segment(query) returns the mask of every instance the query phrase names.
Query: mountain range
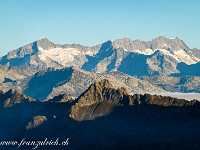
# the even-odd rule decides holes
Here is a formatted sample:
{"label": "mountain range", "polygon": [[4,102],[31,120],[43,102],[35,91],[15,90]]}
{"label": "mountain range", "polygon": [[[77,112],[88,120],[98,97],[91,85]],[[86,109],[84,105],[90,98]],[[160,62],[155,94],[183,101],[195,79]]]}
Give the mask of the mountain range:
{"label": "mountain range", "polygon": [[[48,146],[38,146],[38,149],[46,150],[47,149],[134,149],[150,149],[154,150],[161,149],[199,149],[199,132],[200,102],[196,100],[190,101],[169,97],[165,97],[157,95],[141,94],[130,95],[124,87],[116,88],[107,80],[105,79],[92,84],[76,99],[71,98],[69,95],[65,94],[54,97],[48,101],[42,102],[29,97],[18,91],[10,90],[7,92],[0,91],[0,140],[4,140],[20,141],[25,138],[26,141],[33,140],[43,140],[48,137],[50,141],[59,138],[59,142],[64,141],[69,138],[69,145],[65,146],[60,145]],[[16,149],[17,145],[0,145],[0,149]],[[22,145],[19,149],[33,149],[34,145]]]}
{"label": "mountain range", "polygon": [[79,96],[93,83],[107,78],[116,87],[125,87],[129,93],[150,92],[164,92],[168,91],[173,92],[191,92],[200,93],[200,82],[199,78],[200,72],[199,68],[200,62],[200,50],[196,49],[190,49],[183,41],[178,38],[166,38],[161,36],[151,41],[143,41],[137,40],[133,41],[127,38],[115,40],[114,42],[108,41],[93,47],[88,47],[77,44],[68,45],[70,44],[61,45],[50,42],[46,37],[15,50],[11,51],[6,55],[0,58],[0,90],[7,91],[11,89],[18,90],[35,99],[48,100],[60,94],[68,94],[74,98]]}
{"label": "mountain range", "polygon": [[[83,46],[78,44],[66,44],[62,45],[53,43],[46,38],[41,39],[12,51],[0,58],[0,149],[16,149],[17,145],[2,145],[2,141],[38,140],[43,141],[48,137],[50,141],[59,138],[59,142],[69,140],[67,147],[59,145],[49,146],[39,146],[37,149],[45,150],[54,149],[142,149],[156,150],[165,149],[199,149],[200,145],[199,134],[200,136],[200,104],[199,100],[191,100],[189,101],[168,96],[154,95],[147,94],[149,92],[191,92],[200,93],[200,50],[196,49],[190,49],[183,41],[178,38],[168,38],[161,36],[151,41],[143,41],[137,40],[133,41],[129,38],[119,39],[113,42],[109,41],[92,47]],[[31,149],[35,147],[27,145],[19,148],[23,149]],[[142,92],[146,94],[138,94]]]}
{"label": "mountain range", "polygon": [[[0,58],[0,64],[5,66],[9,68],[13,66],[25,66],[46,68],[53,67],[73,67],[96,73],[103,73],[111,71],[119,71],[130,75],[139,77],[144,76],[153,76],[157,75],[162,76],[175,74],[180,76],[185,75],[188,73],[191,75],[199,75],[199,71],[194,69],[198,69],[200,58],[200,51],[196,49],[190,49],[183,41],[178,38],[169,39],[161,36],[151,41],[143,41],[137,40],[133,41],[127,38],[116,40],[114,42],[108,41],[102,44],[92,47],[88,47],[77,44],[67,45],[69,44],[62,45],[51,43],[47,38],[43,38],[39,40],[15,50],[9,52],[7,55]],[[196,70],[192,72],[189,70]]]}

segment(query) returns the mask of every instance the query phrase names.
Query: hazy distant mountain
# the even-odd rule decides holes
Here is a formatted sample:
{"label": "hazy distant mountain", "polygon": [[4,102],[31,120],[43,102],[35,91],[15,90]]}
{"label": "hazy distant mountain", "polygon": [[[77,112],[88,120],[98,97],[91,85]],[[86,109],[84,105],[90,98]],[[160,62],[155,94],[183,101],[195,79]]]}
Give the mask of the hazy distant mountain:
{"label": "hazy distant mountain", "polygon": [[5,83],[11,81],[9,82],[16,80],[24,79],[25,78],[33,75],[41,69],[34,68],[31,68],[27,66],[23,66],[17,67],[15,66],[8,69],[5,67],[1,65],[0,66],[0,83]]}
{"label": "hazy distant mountain", "polygon": [[84,70],[93,72],[98,73],[102,73],[110,71],[119,71],[128,74],[132,76],[137,76],[168,75],[176,73],[185,74],[179,67],[179,63],[183,63],[187,66],[198,63],[200,60],[200,50],[194,49],[190,49],[183,41],[178,38],[170,39],[162,36],[147,42],[138,40],[132,41],[128,38],[116,40],[115,42],[108,41],[102,44],[92,47],[87,47],[79,45],[74,44],[70,45],[60,45],[52,43],[48,39],[44,38],[22,47],[16,50],[10,52],[5,56],[0,59],[0,64],[8,67],[26,65],[34,67],[73,67],[80,68]]}
{"label": "hazy distant mountain", "polygon": [[21,67],[14,66],[10,68],[9,69],[1,65],[0,66],[0,90],[7,91],[11,89],[22,91],[22,88],[23,86],[21,81],[24,80],[29,77],[33,75],[37,72],[41,70],[41,68],[34,68],[26,66],[19,66]]}
{"label": "hazy distant mountain", "polygon": [[142,78],[142,79],[147,81],[153,85],[158,87],[162,88],[167,91],[178,92],[182,92],[187,93],[189,92],[200,93],[200,77],[198,76],[186,76],[178,77],[160,76],[154,76],[152,77],[146,77]]}
{"label": "hazy distant mountain", "polygon": [[[60,45],[52,43],[46,37],[18,49],[10,52],[5,56],[0,59],[0,72],[0,89],[6,91],[12,88],[13,89],[18,90],[36,99],[46,100],[58,95],[66,93],[73,97],[79,96],[91,83],[105,79],[109,79],[112,84],[116,87],[124,86],[130,93],[143,92],[162,92],[166,90],[173,92],[199,92],[199,81],[197,79],[200,74],[199,70],[200,50],[195,49],[191,49],[182,41],[178,38],[170,39],[163,37],[159,37],[148,42],[137,40],[133,41],[127,38],[117,40],[113,42],[109,41],[93,47],[87,47],[75,44],[69,45]],[[182,79],[188,75],[191,76],[195,76],[195,80],[182,83]],[[171,78],[166,76],[169,75],[174,76],[172,81],[160,83],[154,76],[159,76],[159,78],[167,81]],[[145,76],[151,76],[148,80]],[[140,79],[136,77],[145,77]],[[176,80],[178,82],[171,82]]]}
{"label": "hazy distant mountain", "polygon": [[118,71],[113,71],[99,74],[82,70],[83,69],[63,68],[53,68],[43,69],[39,68],[35,69],[26,66],[16,67],[12,67],[8,69],[2,66],[1,71],[0,90],[7,91],[11,89],[18,90],[36,99],[44,100],[50,99],[60,94],[64,94],[66,93],[73,97],[77,97],[88,88],[90,84],[104,79],[108,79],[115,87],[125,87],[129,93],[162,92],[168,91],[173,92],[182,92],[186,93],[191,92],[200,93],[200,76],[184,76],[180,77],[164,76],[160,76],[144,77],[139,79],[135,77],[123,73]]}
{"label": "hazy distant mountain", "polygon": [[[1,58],[0,64],[7,66],[7,67],[12,66],[17,66],[26,65],[36,67],[53,67],[62,66],[67,67],[75,65],[75,66],[79,67],[79,65],[82,65],[85,61],[85,56],[86,54],[90,55],[96,52],[96,50],[99,46],[94,47],[92,48],[74,44],[72,45],[61,45],[55,44],[51,42],[46,38],[43,38],[39,40],[32,43],[10,52],[5,56]],[[82,60],[83,62],[80,61]]]}
{"label": "hazy distant mountain", "polygon": [[41,71],[37,73],[33,76],[28,78],[25,80],[21,81],[21,88],[23,92],[23,93],[36,99],[45,100],[50,99],[57,95],[66,93],[73,97],[77,97],[83,92],[94,82],[96,82],[105,79],[109,79],[112,84],[116,87],[126,87],[129,92],[134,93],[132,92],[146,91],[150,92],[154,91],[159,92],[164,92],[164,90],[158,87],[156,87],[151,84],[147,81],[144,80],[144,81],[126,74],[119,72],[114,72],[104,73],[98,74],[89,72],[79,69],[66,68],[62,69],[57,69],[49,68],[49,69]]}

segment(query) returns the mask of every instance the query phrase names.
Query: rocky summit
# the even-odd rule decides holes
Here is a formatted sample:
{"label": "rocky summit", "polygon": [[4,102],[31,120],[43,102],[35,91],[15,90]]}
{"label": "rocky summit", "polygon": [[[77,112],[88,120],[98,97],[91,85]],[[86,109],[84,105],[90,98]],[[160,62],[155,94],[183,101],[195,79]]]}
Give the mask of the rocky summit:
{"label": "rocky summit", "polygon": [[121,87],[122,88],[115,89],[112,85],[108,80],[102,80],[102,81],[94,83],[82,94],[75,100],[77,101],[72,107],[70,116],[74,119],[77,120],[88,120],[93,119],[97,117],[102,116],[106,114],[111,112],[115,107],[120,106],[140,106],[147,105],[168,106],[168,107],[175,106],[182,107],[187,106],[198,106],[198,108],[200,104],[199,101],[195,100],[191,101],[187,101],[183,99],[179,99],[170,97],[165,97],[157,95],[144,94],[144,95],[140,94],[136,94],[132,96],[127,92],[125,88]]}
{"label": "rocky summit", "polygon": [[1,103],[0,105],[4,107],[10,107],[14,105],[14,104],[21,103],[36,102],[34,101],[37,101],[32,98],[28,96],[27,96],[20,92],[16,90],[12,90],[12,89],[10,90],[5,93],[2,91],[0,91],[0,103]]}
{"label": "rocky summit", "polygon": [[122,105],[132,105],[133,103],[132,98],[126,90],[127,89],[121,88],[115,89],[109,81],[105,79],[99,82],[94,83],[82,94],[79,97],[76,101],[78,101],[72,107],[70,116],[74,119],[77,120],[88,120],[96,118],[96,117],[104,115],[110,112],[114,107]]}

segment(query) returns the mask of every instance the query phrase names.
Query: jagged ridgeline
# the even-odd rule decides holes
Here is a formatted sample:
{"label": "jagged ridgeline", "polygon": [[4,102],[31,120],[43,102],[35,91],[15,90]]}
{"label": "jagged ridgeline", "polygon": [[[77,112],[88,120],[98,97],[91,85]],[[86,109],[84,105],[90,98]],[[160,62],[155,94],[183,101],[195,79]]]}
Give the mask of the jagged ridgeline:
{"label": "jagged ridgeline", "polygon": [[131,41],[131,39],[126,38],[117,40],[113,42],[109,41],[106,42],[93,47],[88,47],[77,44],[67,45],[68,44],[63,45],[55,44],[50,41],[46,38],[39,40],[15,50],[11,51],[7,55],[0,58],[0,64],[5,66],[8,68],[14,66],[21,66],[25,65],[27,66],[47,68],[48,67],[74,67],[82,69],[88,71],[98,73],[103,73],[111,71],[119,71],[130,75],[139,77],[143,76],[162,75],[174,75],[178,76],[189,75],[199,75],[199,71],[200,51],[197,49],[190,49],[183,41],[178,38],[169,39],[161,36],[151,41],[141,41],[139,40]]}
{"label": "jagged ridgeline", "polygon": [[[200,74],[199,70],[200,52],[198,49],[190,49],[183,41],[178,38],[166,38],[161,36],[151,41],[143,41],[137,40],[133,41],[127,38],[115,40],[114,42],[108,41],[93,47],[82,46],[78,44],[64,45],[54,44],[46,38],[44,38],[24,46],[18,49],[11,51],[6,55],[0,58],[0,90],[7,91],[10,89],[18,90],[36,99],[47,100],[52,98],[57,95],[66,93],[73,97],[77,97],[93,83],[105,79],[109,79],[111,83],[115,86],[117,85],[125,87],[130,93],[143,92],[162,92],[166,91],[177,92],[200,92],[199,76]],[[37,86],[43,78],[47,78],[43,84],[40,84],[41,89]],[[50,76],[54,77],[59,76],[60,79],[53,80]],[[46,85],[50,85],[49,89]],[[70,69],[71,66],[74,70]]]}
{"label": "jagged ridgeline", "polygon": [[12,67],[8,69],[2,66],[0,70],[2,74],[0,74],[0,90],[7,91],[11,89],[18,90],[27,95],[35,99],[39,99],[42,101],[51,99],[56,96],[67,93],[69,95],[73,97],[77,97],[87,89],[93,82],[97,82],[103,79],[108,79],[115,88],[125,87],[130,94],[135,93],[146,92],[148,93],[155,92],[157,93],[169,91],[174,92],[191,92],[200,93],[200,76],[184,76],[180,77],[164,76],[157,76],[138,78],[122,73],[118,71],[117,72],[95,73],[85,71],[81,69],[69,68],[50,68],[46,69],[26,67]]}
{"label": "jagged ridgeline", "polygon": [[[48,101],[42,102],[29,97],[18,91],[11,90],[7,92],[0,91],[0,140],[12,139],[15,140],[21,140],[21,138],[42,140],[48,137],[63,140],[70,138],[70,143],[68,148],[73,149],[131,149],[160,149],[163,147],[167,147],[170,149],[176,149],[181,147],[181,149],[194,149],[199,147],[199,136],[200,132],[199,128],[200,122],[200,102],[196,100],[190,101],[169,97],[165,97],[157,95],[141,94],[130,95],[124,87],[116,88],[106,79],[91,84],[76,100],[66,94],[57,96]],[[60,149],[66,149],[66,147],[58,147]],[[50,147],[41,147],[44,149],[48,149]]]}
{"label": "jagged ridgeline", "polygon": [[168,91],[173,92],[196,93],[200,93],[200,82],[199,78],[200,73],[199,68],[200,54],[200,50],[196,49],[190,49],[183,41],[178,38],[167,38],[162,36],[150,41],[143,41],[137,40],[133,41],[127,38],[117,40],[113,42],[109,41],[92,47],[83,46],[78,44],[64,45],[54,44],[46,38],[43,38],[20,48],[9,52],[7,55],[0,58],[0,90],[7,91],[11,89],[18,90],[26,95],[42,101],[51,99],[56,96],[67,93],[70,96],[74,98],[80,96],[92,83],[97,82],[103,79],[109,79],[115,88],[125,87],[129,93],[152,92],[164,92]]}
{"label": "jagged ridgeline", "polygon": [[[135,77],[119,72],[111,72],[98,74],[85,71],[80,69],[70,68],[64,68],[58,69],[60,68],[36,69],[32,69],[31,67],[21,68],[23,67],[17,67],[9,69],[2,67],[2,72],[6,73],[2,75],[2,81],[0,85],[0,89],[7,92],[10,88],[18,90],[31,97],[35,99],[39,99],[42,101],[51,99],[56,96],[67,93],[69,95],[73,97],[78,97],[82,93],[94,82],[99,81],[103,79],[109,79],[112,84],[116,87],[124,87],[131,93],[143,91],[153,92],[151,91],[160,92],[166,91],[158,87],[152,85],[149,81],[141,80]],[[30,76],[25,76],[24,71],[25,73],[28,68]],[[11,76],[14,71],[16,77]],[[21,73],[16,71],[22,69]],[[13,80],[8,82],[8,79]]]}

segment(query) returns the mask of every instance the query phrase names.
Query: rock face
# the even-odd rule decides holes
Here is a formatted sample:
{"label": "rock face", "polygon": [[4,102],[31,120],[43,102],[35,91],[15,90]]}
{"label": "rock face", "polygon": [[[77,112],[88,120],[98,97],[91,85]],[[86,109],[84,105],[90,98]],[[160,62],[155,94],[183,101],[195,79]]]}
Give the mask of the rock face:
{"label": "rock face", "polygon": [[[198,75],[199,77],[200,51],[197,49],[190,49],[183,41],[178,38],[169,39],[161,36],[151,41],[143,41],[137,40],[133,41],[127,38],[117,40],[113,42],[109,41],[93,47],[87,47],[76,44],[68,45],[61,45],[52,43],[46,37],[18,49],[10,52],[5,56],[0,58],[0,90],[7,91],[10,89],[18,90],[35,99],[48,100],[58,95],[67,93],[70,96],[77,97],[88,88],[90,84],[107,78],[112,83],[114,87],[125,87],[129,93],[142,92],[164,92],[165,90],[173,92],[199,92]],[[165,84],[165,85],[154,82],[145,78],[153,79],[158,76],[164,79],[174,77],[173,80],[177,80],[178,84]],[[190,82],[190,81],[183,84],[181,82],[183,78],[187,78],[188,75],[195,80]]]}
{"label": "rock face", "polygon": [[159,76],[155,76],[153,77],[144,77],[143,80],[145,80],[149,82],[153,85],[158,86],[162,88],[167,91],[178,92],[182,92],[186,93],[189,92],[200,93],[200,77],[198,76],[185,76],[179,77]]}
{"label": "rock face", "polygon": [[[73,74],[74,69],[70,68],[59,69],[49,68],[50,69],[40,71],[30,78],[29,77],[27,81],[26,79],[24,85],[23,89],[24,89],[23,91],[25,94],[37,99],[45,100],[50,93],[52,92],[53,88],[54,88],[67,83],[71,78],[72,72]],[[65,94],[63,93],[58,93],[61,94]]]}
{"label": "rock face", "polygon": [[132,96],[127,92],[125,88],[121,88],[115,89],[112,85],[108,80],[102,80],[102,81],[94,83],[82,94],[79,97],[76,101],[75,105],[72,106],[70,117],[78,121],[95,119],[97,117],[102,116],[111,112],[115,107],[122,106],[132,106],[149,105],[166,106],[170,107],[175,106],[181,107],[186,106],[200,106],[200,104],[198,100],[189,101],[182,99],[173,98],[147,94],[143,95],[139,94],[136,94]]}
{"label": "rock face", "polygon": [[43,67],[41,68],[50,67],[61,67],[59,66],[69,67],[73,65],[71,64],[75,64],[72,66],[77,66],[81,65],[86,61],[85,54],[91,55],[91,54],[95,53],[99,46],[94,47],[92,48],[88,47],[84,47],[80,45],[72,44],[74,45],[61,45],[55,44],[51,42],[46,38],[43,38],[39,40],[32,43],[10,52],[5,56],[0,59],[0,64],[4,65],[8,67],[15,66],[21,66],[26,65],[34,67]]}
{"label": "rock face", "polygon": [[[0,140],[4,141],[13,139],[19,141],[26,137],[27,140],[32,139],[41,141],[48,137],[49,140],[53,140],[59,138],[59,142],[64,141],[69,138],[69,143],[68,147],[59,145],[52,148],[54,149],[94,149],[161,149],[166,147],[170,149],[177,149],[181,147],[183,149],[198,149],[199,145],[199,137],[200,131],[199,127],[200,123],[200,102],[195,100],[193,101],[187,101],[183,99],[178,99],[170,97],[165,97],[154,95],[144,94],[146,95],[137,94],[132,96],[127,92],[125,88],[120,88],[116,89],[108,80],[102,80],[91,85],[80,97],[73,101],[68,95],[61,95],[50,101],[41,102],[37,101],[33,103],[22,103],[24,97],[17,94],[17,99],[20,103],[9,108],[0,108]],[[3,102],[6,93],[0,90],[0,100]],[[21,148],[30,149],[34,148],[29,145]],[[48,149],[53,147],[44,146],[40,149]],[[7,93],[7,98],[12,98],[12,94]],[[2,149],[9,149],[10,147],[5,146]]]}
{"label": "rock face", "polygon": [[132,98],[124,88],[115,89],[109,81],[105,79],[99,82],[97,82],[91,85],[84,93],[80,95],[80,97],[76,100],[77,102],[73,107],[72,105],[71,113],[70,115],[73,119],[81,121],[82,120],[88,120],[93,119],[97,117],[102,116],[112,111],[113,108],[120,105],[132,105],[133,103]]}
{"label": "rock face", "polygon": [[46,100],[51,99],[56,96],[60,94],[62,95],[66,93],[73,97],[77,97],[87,89],[92,83],[97,82],[104,79],[108,79],[114,87],[118,88],[122,87],[126,88],[129,93],[146,92],[163,92],[167,91],[176,92],[191,92],[200,93],[200,81],[198,76],[184,76],[180,77],[166,76],[162,76],[144,77],[139,79],[135,77],[128,75],[118,71],[98,74],[90,72],[85,71],[80,69],[66,68],[53,68],[45,69],[41,70],[41,68],[35,69],[28,67],[13,67],[7,70],[3,65],[1,71],[2,79],[0,86],[0,90],[7,91],[11,89],[18,90],[35,99]]}
{"label": "rock face", "polygon": [[112,85],[108,80],[104,79],[105,80],[101,80],[103,81],[93,83],[83,94],[81,94],[77,100],[78,100],[78,103],[80,106],[83,105],[85,106],[90,105],[97,102],[108,101],[113,102],[111,103],[125,104],[125,103],[129,104],[129,102],[127,102],[127,95],[129,98],[129,93],[123,88],[115,89]]}
{"label": "rock face", "polygon": [[123,48],[127,50],[129,50],[133,52],[137,50],[141,50],[142,53],[148,49],[152,49],[150,50],[156,51],[158,49],[166,49],[166,48],[171,50],[172,51],[177,51],[181,49],[189,50],[189,47],[182,41],[178,38],[177,37],[172,39],[167,38],[162,36],[161,36],[157,38],[152,40],[153,41],[146,41],[148,42],[138,40],[132,41],[130,40],[132,39],[127,38],[116,40],[113,45],[114,45],[115,48]]}
{"label": "rock face", "polygon": [[16,90],[12,90],[12,89],[10,90],[5,93],[2,90],[0,93],[0,100],[1,106],[5,107],[4,108],[13,106],[14,104],[21,103],[26,103],[33,102],[37,101],[32,98],[28,96],[27,96],[20,92]]}
{"label": "rock face", "polygon": [[59,94],[61,95],[56,96],[52,99],[48,100],[50,102],[62,103],[65,102],[70,102],[70,103],[74,101],[74,99],[70,96],[67,94],[62,94],[64,95]]}
{"label": "rock face", "polygon": [[42,69],[27,67],[29,66],[12,67],[8,69],[4,66],[0,65],[0,73],[1,71],[0,78],[0,89],[3,90],[7,91],[11,88],[17,90],[23,90],[19,88],[21,83],[20,81],[27,78],[28,77],[32,76],[33,75],[40,70]]}
{"label": "rock face", "polygon": [[178,38],[171,39],[167,38],[161,36],[151,41],[142,41],[138,40],[132,41],[128,38],[116,40],[115,42],[108,41],[102,44],[92,47],[86,47],[79,45],[74,44],[72,45],[60,45],[52,43],[48,39],[44,38],[27,45],[16,50],[10,52],[5,56],[0,59],[0,64],[7,67],[27,65],[27,66],[47,68],[50,67],[73,67],[80,68],[87,71],[98,73],[103,73],[111,71],[118,71],[134,76],[134,75],[139,77],[143,76],[164,75],[170,75],[176,73],[184,74],[184,71],[178,66],[177,68],[178,63],[183,63],[187,66],[198,63],[200,60],[200,51],[196,49],[190,49],[183,41]]}
{"label": "rock face", "polygon": [[165,95],[165,97],[157,95],[143,94],[145,95],[138,94],[134,94],[132,98],[134,102],[134,104],[139,105],[151,105],[166,106],[170,107],[173,106],[177,106],[181,107],[186,106],[200,106],[200,102],[196,100],[188,101],[183,99],[179,99],[170,97],[166,97]]}
{"label": "rock face", "polygon": [[44,123],[46,120],[47,122],[47,118],[44,116],[35,116],[31,122],[30,121],[26,127],[26,130],[29,130],[37,127]]}
{"label": "rock face", "polygon": [[90,72],[85,71],[80,69],[66,68],[57,69],[53,68],[48,68],[50,69],[45,69],[41,71],[38,71],[35,75],[27,77],[20,79],[8,78],[6,83],[4,78],[4,83],[1,83],[0,90],[7,91],[12,88],[13,89],[18,90],[31,97],[42,100],[42,101],[51,99],[56,96],[66,94],[73,97],[77,97],[87,89],[92,83],[100,81],[104,79],[109,80],[112,85],[117,88],[123,87],[126,88],[129,93],[147,92],[158,92],[158,93],[167,91],[176,92],[194,92],[199,93],[200,85],[198,76],[185,76],[181,77],[163,76],[144,77],[140,79],[120,72],[111,72],[98,74]]}
{"label": "rock face", "polygon": [[66,93],[73,97],[77,97],[87,89],[92,83],[97,82],[104,79],[108,79],[111,83],[113,86],[118,88],[121,87],[125,87],[130,93],[134,92],[143,91],[164,91],[163,89],[154,86],[145,81],[139,79],[120,72],[112,72],[99,74],[88,72],[78,69],[74,69],[69,81],[63,84],[61,84],[53,88],[52,92],[50,93],[47,99],[51,98],[59,94],[63,94]]}
{"label": "rock face", "polygon": [[7,91],[12,88],[13,89],[17,89],[29,96],[35,98],[33,99],[47,100],[51,99],[56,96],[67,93],[69,95],[73,97],[77,97],[87,89],[92,83],[105,79],[109,79],[112,84],[116,87],[125,87],[130,93],[134,92],[145,91],[150,91],[163,92],[164,90],[160,88],[154,86],[147,81],[144,81],[126,74],[119,72],[113,72],[98,74],[85,71],[80,69],[66,68],[47,68],[49,69],[44,69],[37,72],[33,75],[22,79],[17,79],[9,82],[3,83],[0,87],[1,90]]}

